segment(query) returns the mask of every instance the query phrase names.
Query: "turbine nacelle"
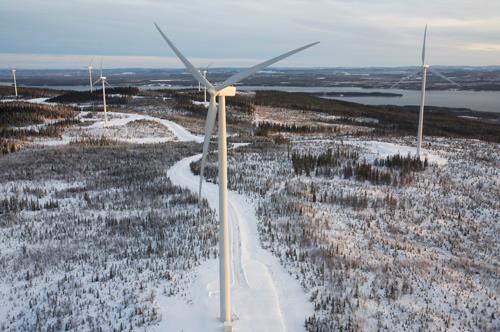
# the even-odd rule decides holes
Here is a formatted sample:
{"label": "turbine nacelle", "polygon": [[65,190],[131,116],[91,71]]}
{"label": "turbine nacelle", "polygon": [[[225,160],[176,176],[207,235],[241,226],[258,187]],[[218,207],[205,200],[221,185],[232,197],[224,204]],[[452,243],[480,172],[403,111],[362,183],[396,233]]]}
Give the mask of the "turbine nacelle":
{"label": "turbine nacelle", "polygon": [[232,86],[229,86],[217,91],[215,91],[215,96],[235,96],[236,94],[236,87]]}

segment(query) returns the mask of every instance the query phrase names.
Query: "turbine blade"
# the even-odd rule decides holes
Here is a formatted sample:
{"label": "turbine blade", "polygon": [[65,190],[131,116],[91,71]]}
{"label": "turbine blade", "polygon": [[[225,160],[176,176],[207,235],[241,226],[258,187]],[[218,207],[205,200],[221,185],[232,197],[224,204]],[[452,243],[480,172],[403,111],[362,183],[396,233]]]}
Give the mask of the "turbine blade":
{"label": "turbine blade", "polygon": [[422,65],[425,65],[426,49],[426,41],[427,29],[427,25],[425,26],[424,35],[423,43],[422,54]]}
{"label": "turbine blade", "polygon": [[92,66],[93,60],[94,60],[94,56],[93,56],[90,61],[88,67]]}
{"label": "turbine blade", "polygon": [[115,87],[108,83],[107,80],[103,82],[105,82],[105,86],[106,85],[112,89],[115,89]]}
{"label": "turbine blade", "polygon": [[100,65],[100,75],[102,78],[103,74],[103,59],[101,56]]}
{"label": "turbine blade", "polygon": [[209,108],[207,113],[207,117],[205,127],[205,137],[203,147],[203,152],[200,170],[199,196],[201,200],[201,193],[205,167],[206,161],[208,154],[208,149],[213,130],[215,123],[217,112],[216,104],[215,95],[211,95],[210,100]]}
{"label": "turbine blade", "polygon": [[419,73],[420,73],[421,70],[419,69],[418,71],[414,72],[409,75],[404,77],[397,82],[390,86],[390,89],[392,89],[394,88],[403,82],[414,76]]}
{"label": "turbine blade", "polygon": [[95,85],[101,81],[100,77],[99,79],[97,79],[94,83],[93,81],[93,85]]}
{"label": "turbine blade", "polygon": [[199,72],[191,63],[188,59],[184,57],[184,56],[166,36],[156,23],[154,23],[155,26],[164,39],[177,56],[183,63],[186,68],[196,80],[208,88],[214,88],[212,84],[202,76]]}
{"label": "turbine blade", "polygon": [[320,42],[315,42],[293,50],[271,59],[263,62],[247,69],[232,76],[225,80],[221,85],[216,87],[219,90],[232,85],[252,75],[260,70],[294,54],[311,47],[319,43]]}
{"label": "turbine blade", "polygon": [[461,86],[461,85],[449,78],[439,72],[434,69],[430,69],[430,73],[431,71],[434,75],[435,74],[445,80],[451,83],[452,84],[459,86]]}

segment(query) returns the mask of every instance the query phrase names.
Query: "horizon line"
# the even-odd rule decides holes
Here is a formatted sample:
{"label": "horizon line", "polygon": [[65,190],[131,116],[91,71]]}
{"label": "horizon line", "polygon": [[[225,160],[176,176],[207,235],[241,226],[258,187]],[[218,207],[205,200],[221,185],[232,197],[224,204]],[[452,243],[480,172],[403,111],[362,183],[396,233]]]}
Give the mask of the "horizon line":
{"label": "horizon line", "polygon": [[[0,61],[5,67],[0,68],[0,70],[14,68],[28,70],[69,70],[86,69],[93,59],[94,68],[99,68],[100,57],[103,59],[103,69],[167,69],[172,70],[185,68],[176,57],[169,55],[111,55],[95,56],[83,54],[43,54],[21,53],[0,53]],[[308,65],[304,60],[300,61],[291,59],[278,66],[273,66],[269,68],[294,69],[326,69],[335,68],[339,69],[346,68],[403,68],[420,67],[416,60],[414,64],[395,64],[391,65],[377,64],[336,64],[326,65],[322,64]],[[196,67],[203,68],[210,64],[212,68],[245,68],[250,67],[262,61],[262,58],[212,58],[194,57],[190,60]],[[496,64],[452,64],[448,65],[434,64],[430,65],[440,67],[500,67],[500,63]]]}

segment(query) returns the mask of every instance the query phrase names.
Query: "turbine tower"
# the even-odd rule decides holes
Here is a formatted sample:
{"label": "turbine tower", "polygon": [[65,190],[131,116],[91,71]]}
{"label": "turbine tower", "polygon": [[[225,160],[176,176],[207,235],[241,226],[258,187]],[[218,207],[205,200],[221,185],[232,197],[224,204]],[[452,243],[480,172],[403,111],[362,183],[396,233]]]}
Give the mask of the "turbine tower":
{"label": "turbine tower", "polygon": [[423,119],[424,111],[426,86],[427,74],[430,66],[425,63],[426,47],[427,24],[424,31],[424,35],[422,51],[422,74],[421,95],[421,99],[419,117],[418,127],[417,140],[417,157],[420,158],[420,153],[422,141],[423,123]]}
{"label": "turbine tower", "polygon": [[93,91],[93,86],[92,75],[92,71],[93,67],[92,66],[93,58],[92,58],[88,66],[87,66],[89,73],[90,92],[92,93]]}
{"label": "turbine tower", "polygon": [[205,135],[200,173],[199,195],[201,196],[203,177],[208,151],[209,144],[217,115],[216,104],[216,98],[218,98],[218,166],[219,188],[219,241],[220,295],[220,316],[225,326],[230,326],[232,319],[230,283],[230,247],[229,238],[227,176],[227,148],[226,115],[225,98],[236,95],[236,89],[233,85],[245,79],[258,71],[292,55],[320,43],[318,42],[312,43],[296,49],[256,65],[236,74],[231,76],[219,85],[214,86],[207,80],[175,46],[155,23],[156,28],[173,51],[196,80],[205,86],[210,94],[210,102],[205,127]]}
{"label": "turbine tower", "polygon": [[106,128],[108,124],[107,110],[106,95],[106,86],[110,86],[111,87],[107,81],[107,77],[105,76],[103,76],[102,65],[102,61],[101,59],[101,63],[100,76],[98,80],[97,80],[93,83],[94,85],[100,82],[102,83],[103,106],[104,112],[105,124]]}
{"label": "turbine tower", "polygon": [[[422,141],[423,131],[423,120],[425,104],[427,75],[429,71],[454,85],[460,86],[459,84],[448,78],[434,69],[430,69],[430,66],[426,62],[426,48],[427,24],[425,27],[424,34],[422,52],[422,65],[421,72],[422,70],[421,93],[420,108],[419,115],[417,137],[417,147],[416,156],[420,159]],[[420,68],[418,71],[407,76],[402,79],[391,86],[390,89],[394,88],[403,82],[419,73],[420,73]]]}
{"label": "turbine tower", "polygon": [[[208,87],[204,86],[204,101],[206,104],[207,100],[207,88]],[[207,70],[206,69],[202,71],[203,77],[206,79]]]}
{"label": "turbine tower", "polygon": [[[202,91],[201,90],[201,84],[199,80],[198,82],[198,92]],[[200,69],[199,71],[198,69],[199,73],[201,73]]]}
{"label": "turbine tower", "polygon": [[12,69],[12,75],[14,88],[16,100],[18,97],[18,93],[16,77],[16,69]]}

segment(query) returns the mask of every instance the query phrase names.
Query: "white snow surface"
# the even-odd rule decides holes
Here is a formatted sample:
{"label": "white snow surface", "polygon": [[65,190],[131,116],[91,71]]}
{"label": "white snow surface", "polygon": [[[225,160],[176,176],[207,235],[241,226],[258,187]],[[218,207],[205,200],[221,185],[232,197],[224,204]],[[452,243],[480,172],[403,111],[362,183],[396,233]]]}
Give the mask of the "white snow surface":
{"label": "white snow surface", "polygon": [[46,101],[51,98],[47,98],[43,97],[41,98],[35,98],[26,100],[27,102],[32,103],[38,104],[51,105],[56,105],[56,103],[51,103]]}
{"label": "white snow surface", "polygon": [[[167,120],[154,117],[146,115],[127,113],[112,112],[108,112],[110,116],[107,127],[123,126],[130,122],[138,120],[144,120],[153,121],[163,125],[169,128],[174,134],[179,141],[194,141],[199,143],[203,142],[203,137],[192,134],[188,130],[183,127],[172,121]],[[165,141],[165,139],[159,138],[153,138],[151,139],[146,138],[133,141],[136,143],[157,143]],[[90,128],[106,128],[104,121],[99,121],[88,127]]]}
{"label": "white snow surface", "polygon": [[[270,253],[261,248],[257,226],[258,219],[255,214],[255,207],[246,196],[229,190],[228,196],[232,259],[232,280],[233,326],[235,331],[304,331],[304,319],[313,313],[313,307],[299,283],[282,268],[277,258]],[[190,297],[180,304],[178,298],[160,298],[162,321],[156,328],[157,331],[221,331],[223,326],[219,319],[219,265],[217,260],[208,260],[194,270],[196,276],[189,291]],[[200,154],[181,160],[168,170],[168,175],[174,184],[197,192],[199,184],[199,177],[192,174],[190,170],[190,163],[201,158]],[[218,186],[204,181],[202,194],[209,202],[210,207],[218,211]]]}
{"label": "white snow surface", "polygon": [[192,100],[192,103],[195,105],[199,105],[203,106],[207,108],[209,107],[210,102],[206,101],[208,102],[196,101]]}
{"label": "white snow surface", "polygon": [[[193,141],[199,143],[203,142],[203,137],[192,134],[185,128],[172,121],[146,115],[131,113],[108,112],[108,123],[106,127],[103,114],[102,114],[102,120],[100,119],[88,127],[82,127],[81,129],[82,133],[85,133],[95,137],[108,136],[106,129],[108,129],[126,126],[130,122],[138,120],[146,120],[158,123],[168,128],[173,134],[178,141]],[[120,138],[112,137],[114,139],[130,143],[141,144],[151,144],[172,141],[172,137],[140,137]],[[78,138],[67,134],[63,134],[61,139],[40,139],[35,143],[46,146],[51,146],[66,145]],[[83,117],[87,112],[80,112],[80,120],[87,121]]]}
{"label": "white snow surface", "polygon": [[[386,142],[380,141],[344,141],[344,143],[353,145],[368,149],[377,158],[384,158],[388,156],[394,155],[399,153],[400,155],[405,156],[409,154],[412,155],[416,155],[416,147],[405,146],[393,143]],[[446,158],[440,156],[429,151],[425,149],[421,149],[421,158],[427,158],[429,162],[439,165],[443,165],[447,162]]]}

